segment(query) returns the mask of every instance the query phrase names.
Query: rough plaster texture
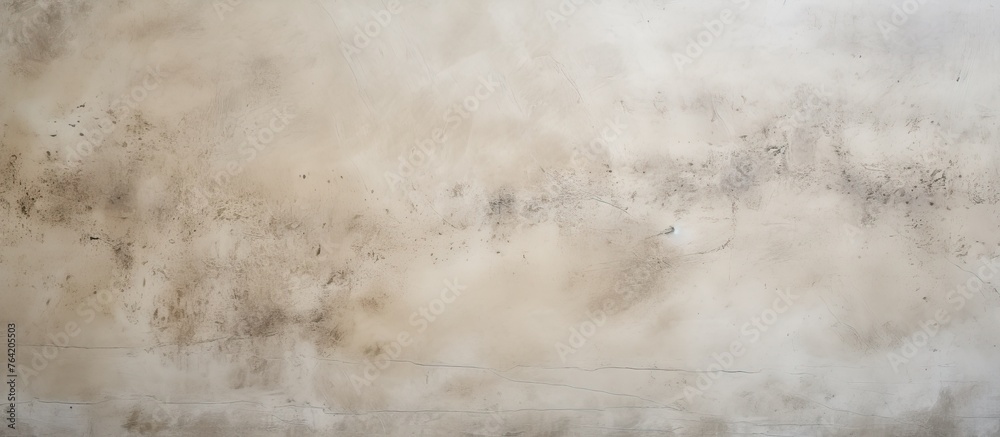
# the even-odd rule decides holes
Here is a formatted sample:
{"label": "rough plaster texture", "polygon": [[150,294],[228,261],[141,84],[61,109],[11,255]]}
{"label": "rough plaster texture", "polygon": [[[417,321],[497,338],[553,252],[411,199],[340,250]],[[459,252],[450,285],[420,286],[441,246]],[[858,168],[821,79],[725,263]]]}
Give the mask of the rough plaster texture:
{"label": "rough plaster texture", "polygon": [[995,259],[1000,262],[998,162],[1000,19],[995,1],[792,0],[482,1],[35,1],[3,0],[0,56],[0,324],[16,324],[17,426],[2,435],[259,436],[367,435],[644,436],[992,436],[1000,432],[1000,348]]}

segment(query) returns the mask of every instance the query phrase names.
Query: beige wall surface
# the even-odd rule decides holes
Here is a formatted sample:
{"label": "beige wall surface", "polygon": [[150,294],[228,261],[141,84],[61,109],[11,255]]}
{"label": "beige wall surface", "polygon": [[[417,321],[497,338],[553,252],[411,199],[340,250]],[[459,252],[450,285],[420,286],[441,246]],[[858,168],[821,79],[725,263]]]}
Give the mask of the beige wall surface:
{"label": "beige wall surface", "polygon": [[1000,5],[995,1],[821,0],[290,0],[146,1],[2,0],[0,26],[0,325],[8,327],[3,436],[992,436],[1000,433],[1000,267],[998,125],[1000,121]]}

